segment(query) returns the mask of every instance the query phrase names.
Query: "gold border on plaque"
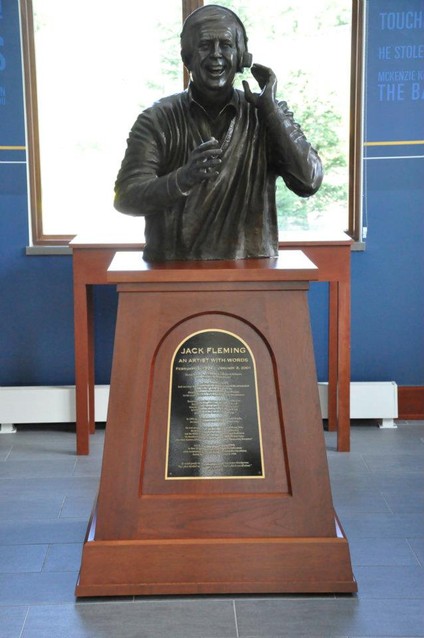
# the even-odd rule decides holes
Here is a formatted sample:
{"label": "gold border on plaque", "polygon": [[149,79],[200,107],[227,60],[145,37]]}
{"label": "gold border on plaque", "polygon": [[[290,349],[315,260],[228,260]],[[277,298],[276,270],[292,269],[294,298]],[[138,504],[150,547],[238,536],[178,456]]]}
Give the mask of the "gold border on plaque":
{"label": "gold border on plaque", "polygon": [[[210,328],[197,331],[190,334],[182,340],[174,351],[171,362],[169,379],[170,379],[169,387],[168,406],[167,429],[166,455],[165,470],[165,480],[236,480],[256,480],[265,478],[265,470],[263,454],[262,433],[260,413],[258,388],[257,379],[256,360],[250,347],[247,342],[238,335],[230,331],[217,328]],[[259,437],[259,442],[262,474],[258,476],[212,476],[190,477],[168,477],[168,471],[170,432],[171,404],[172,400],[173,370],[176,355],[182,344],[194,336],[210,332],[219,332],[227,334],[233,337],[242,343],[247,349],[253,362],[254,381]]]}

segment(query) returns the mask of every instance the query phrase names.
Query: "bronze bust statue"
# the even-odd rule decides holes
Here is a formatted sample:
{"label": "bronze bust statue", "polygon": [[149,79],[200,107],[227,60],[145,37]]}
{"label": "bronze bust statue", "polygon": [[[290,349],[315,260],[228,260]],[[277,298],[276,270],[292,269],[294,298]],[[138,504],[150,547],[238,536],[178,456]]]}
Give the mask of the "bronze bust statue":
{"label": "bronze bust statue", "polygon": [[247,82],[243,81],[244,92],[233,88],[235,75],[251,65],[245,29],[238,16],[229,9],[216,5],[207,5],[192,12],[184,23],[181,35],[181,57],[190,74],[190,82],[187,90],[160,100],[139,115],[130,133],[126,152],[115,184],[115,207],[125,214],[145,216],[145,246],[144,257],[146,261],[238,259],[276,256],[278,252],[278,236],[275,185],[277,177],[281,176],[288,188],[301,197],[308,197],[317,191],[322,181],[322,165],[319,157],[295,122],[286,102],[276,100],[277,79],[270,68],[254,63],[250,71],[260,86],[260,93],[253,93]]}

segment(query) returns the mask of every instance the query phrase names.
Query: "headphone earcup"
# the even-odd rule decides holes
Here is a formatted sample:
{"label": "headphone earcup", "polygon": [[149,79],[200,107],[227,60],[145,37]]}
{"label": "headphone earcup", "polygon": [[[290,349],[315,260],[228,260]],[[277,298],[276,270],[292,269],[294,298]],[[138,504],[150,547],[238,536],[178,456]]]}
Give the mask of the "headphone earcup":
{"label": "headphone earcup", "polygon": [[252,55],[250,52],[246,51],[242,54],[240,62],[240,70],[243,70],[243,68],[247,68],[251,67],[252,63]]}

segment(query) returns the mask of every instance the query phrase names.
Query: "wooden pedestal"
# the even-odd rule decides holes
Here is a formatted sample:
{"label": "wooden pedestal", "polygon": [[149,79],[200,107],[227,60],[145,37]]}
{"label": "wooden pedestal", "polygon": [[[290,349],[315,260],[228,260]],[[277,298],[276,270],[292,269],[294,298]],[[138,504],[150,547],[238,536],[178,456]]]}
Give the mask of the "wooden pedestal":
{"label": "wooden pedestal", "polygon": [[[313,264],[296,251],[287,251],[277,260],[249,260],[245,262],[215,262],[148,266],[140,262],[137,269],[122,271],[122,282],[119,286],[119,304],[104,457],[98,498],[84,546],[80,575],[76,590],[76,596],[292,592],[353,592],[357,590],[351,567],[348,543],[338,523],[333,509],[313,355],[307,300],[308,280],[315,277]],[[255,364],[257,402],[261,444],[262,475],[170,479],[167,473],[172,373],[177,349],[192,335],[211,331],[235,335],[248,349]]]}

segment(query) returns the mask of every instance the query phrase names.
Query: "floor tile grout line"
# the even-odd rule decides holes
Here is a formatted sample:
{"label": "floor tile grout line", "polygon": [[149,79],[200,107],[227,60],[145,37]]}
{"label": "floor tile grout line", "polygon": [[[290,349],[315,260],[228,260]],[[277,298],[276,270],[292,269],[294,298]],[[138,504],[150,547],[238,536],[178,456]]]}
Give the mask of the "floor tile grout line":
{"label": "floor tile grout line", "polygon": [[387,507],[390,514],[395,515],[395,513],[394,511],[388,502],[385,496],[384,497],[384,493],[380,490],[380,495],[386,506]]}
{"label": "floor tile grout line", "polygon": [[13,449],[13,445],[12,445],[5,457],[3,462],[7,462],[7,461],[10,456]]}
{"label": "floor tile grout line", "polygon": [[50,542],[47,546],[46,552],[44,558],[41,568],[40,573],[44,572],[44,569],[47,563],[47,559],[50,552],[50,549],[52,545]]}
{"label": "floor tile grout line", "polygon": [[75,459],[73,469],[71,475],[73,477],[77,476],[76,475],[76,471],[78,466],[78,456],[76,456]]}
{"label": "floor tile grout line", "polygon": [[405,540],[408,546],[412,552],[415,558],[418,562],[418,564],[422,567],[424,567],[424,563],[420,560],[419,556],[414,549],[411,544],[409,538],[405,538]]}
{"label": "floor tile grout line", "polygon": [[369,465],[364,457],[365,456],[364,453],[360,453],[360,456],[363,463],[366,469],[369,473],[370,475],[374,475],[374,473],[372,469]]}
{"label": "floor tile grout line", "polygon": [[61,506],[60,506],[57,518],[59,520],[61,517],[67,497],[68,496],[64,495],[62,501]]}
{"label": "floor tile grout line", "polygon": [[19,638],[22,638],[24,630],[25,630],[25,625],[26,625],[30,609],[30,606],[27,606],[27,608],[25,616],[19,636]]}
{"label": "floor tile grout line", "polygon": [[232,602],[233,604],[233,609],[234,617],[236,632],[236,638],[240,638],[238,623],[236,605],[236,601],[234,598]]}

